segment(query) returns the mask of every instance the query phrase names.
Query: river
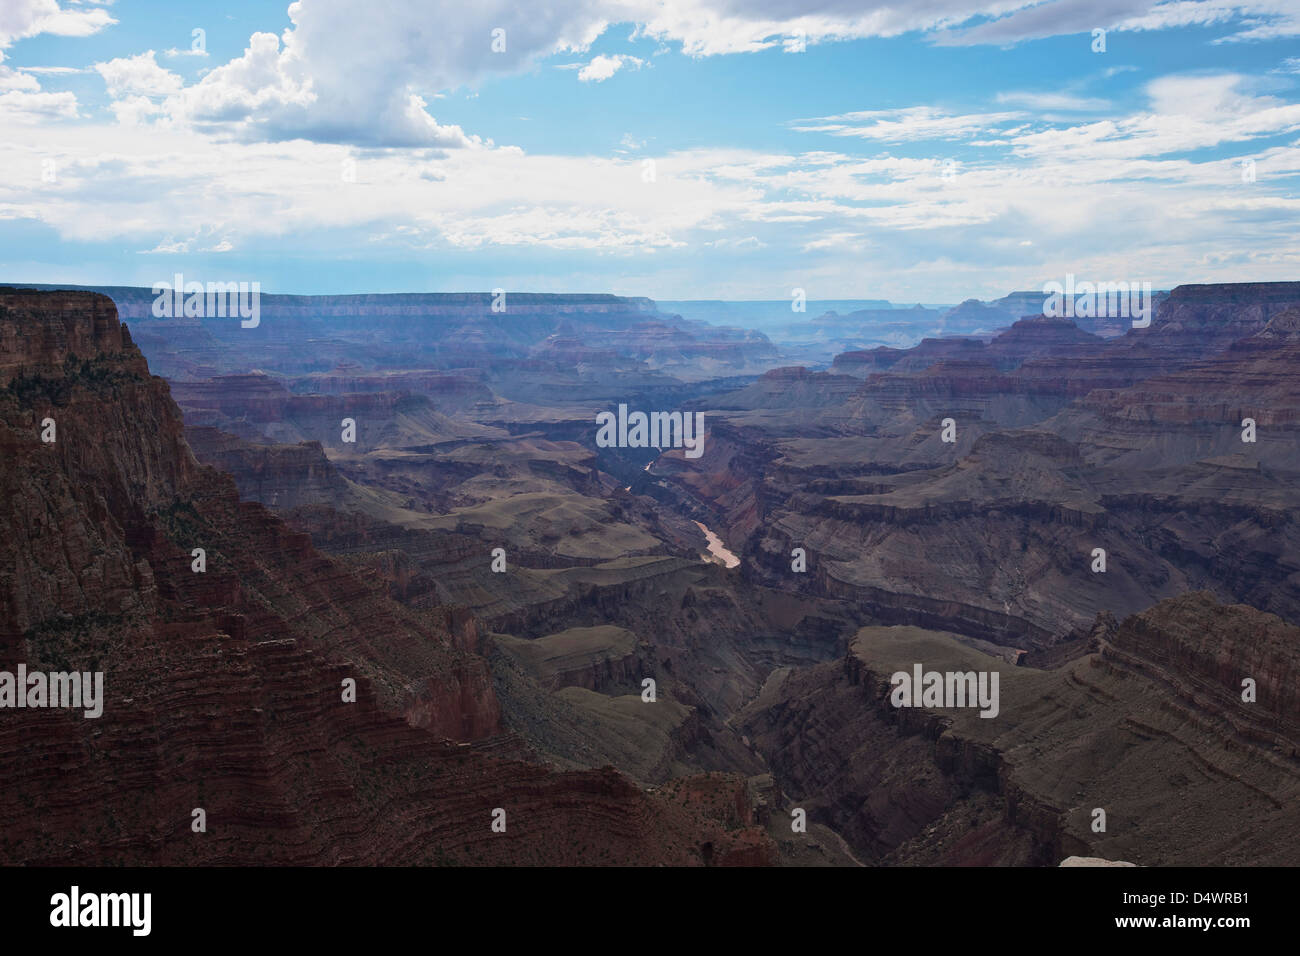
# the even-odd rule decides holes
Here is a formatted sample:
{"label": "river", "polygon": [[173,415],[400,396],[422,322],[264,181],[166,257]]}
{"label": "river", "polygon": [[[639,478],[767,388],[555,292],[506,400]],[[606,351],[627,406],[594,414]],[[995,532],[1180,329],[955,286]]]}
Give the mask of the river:
{"label": "river", "polygon": [[733,568],[739,565],[740,559],[732,552],[726,548],[719,536],[701,522],[694,522],[706,536],[709,554],[720,560],[726,568]]}

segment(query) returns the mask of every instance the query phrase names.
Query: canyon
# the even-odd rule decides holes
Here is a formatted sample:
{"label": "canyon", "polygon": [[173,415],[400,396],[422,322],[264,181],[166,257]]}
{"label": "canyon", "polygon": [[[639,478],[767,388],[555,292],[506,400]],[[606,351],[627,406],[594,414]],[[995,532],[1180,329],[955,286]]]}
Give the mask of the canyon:
{"label": "canyon", "polygon": [[[0,855],[6,863],[153,864],[594,863],[626,861],[681,864],[766,862],[775,851],[754,820],[744,779],[714,774],[680,778],[672,789],[649,792],[610,767],[564,772],[541,765],[506,727],[483,651],[489,639],[478,621],[455,607],[427,606],[415,612],[389,597],[381,575],[328,556],[256,502],[242,500],[231,477],[199,463],[185,441],[181,416],[163,379],[152,376],[110,301],[96,294],[0,293],[0,362],[5,384],[0,414],[5,510],[0,642],[4,659],[103,669],[108,690],[103,716],[92,723],[54,711],[12,711],[0,727],[0,762],[7,784],[1,803],[7,823]],[[47,415],[59,422],[57,441],[43,445],[36,423]],[[189,554],[195,544],[207,550],[207,572],[193,573]],[[489,828],[495,807],[508,809],[506,833]],[[206,813],[206,832],[190,830],[195,808]],[[355,680],[355,703],[339,690]]]}
{"label": "canyon", "polygon": [[[1159,296],[1150,328],[1017,313],[1034,295],[962,304],[951,322],[991,330],[843,351],[810,368],[801,342],[675,314],[641,298],[508,294],[501,314],[488,295],[264,296],[256,329],[222,318],[155,319],[148,289],[0,290],[0,416],[6,507],[0,556],[0,664],[105,670],[107,702],[97,722],[45,711],[3,712],[0,760],[6,774],[4,862],[376,864],[1053,865],[1084,856],[1148,865],[1297,863],[1300,768],[1300,537],[1293,517],[1300,480],[1300,282],[1179,287]],[[1000,674],[1000,712],[891,706],[889,675],[914,666]],[[606,447],[596,440],[595,414],[622,405],[703,415],[701,450]],[[884,309],[822,319],[844,337],[867,336]],[[209,833],[190,831],[193,808],[206,809]],[[491,832],[493,809],[506,809],[507,833]],[[793,809],[807,810],[807,833],[791,830]],[[39,440],[44,418],[57,421],[57,441]],[[190,570],[196,547],[206,549],[207,571]],[[909,321],[939,323],[939,310],[919,310]]]}

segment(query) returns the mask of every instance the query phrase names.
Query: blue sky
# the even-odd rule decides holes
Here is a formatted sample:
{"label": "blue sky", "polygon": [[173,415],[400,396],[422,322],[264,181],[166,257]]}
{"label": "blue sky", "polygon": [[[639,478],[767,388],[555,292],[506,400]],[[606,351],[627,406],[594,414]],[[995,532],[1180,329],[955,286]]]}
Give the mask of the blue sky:
{"label": "blue sky", "polygon": [[1095,281],[1241,281],[1300,277],[1300,0],[1050,0],[1043,2],[824,0],[558,0],[539,11],[495,0],[468,5],[440,0],[241,2],[7,0],[0,27],[0,277],[7,281],[150,284],[180,272],[193,279],[260,281],[264,291],[307,292],[514,290],[612,292],[661,298],[779,299],[802,287],[810,298],[881,297],[906,302],[988,297],[1074,275]]}

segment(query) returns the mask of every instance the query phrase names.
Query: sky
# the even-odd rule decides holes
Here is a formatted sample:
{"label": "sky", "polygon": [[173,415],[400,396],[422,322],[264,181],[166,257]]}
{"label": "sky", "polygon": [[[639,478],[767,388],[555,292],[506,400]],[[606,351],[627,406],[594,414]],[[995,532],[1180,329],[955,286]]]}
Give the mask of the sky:
{"label": "sky", "polygon": [[1157,290],[1186,282],[1300,280],[1300,0],[554,0],[546,4],[474,0],[225,0],[0,0],[0,282],[149,285],[183,274],[187,281],[258,281],[263,292],[320,293],[462,291],[608,292],[662,299],[779,299],[884,298],[903,303],[989,298],[1066,280],[1151,282]]}

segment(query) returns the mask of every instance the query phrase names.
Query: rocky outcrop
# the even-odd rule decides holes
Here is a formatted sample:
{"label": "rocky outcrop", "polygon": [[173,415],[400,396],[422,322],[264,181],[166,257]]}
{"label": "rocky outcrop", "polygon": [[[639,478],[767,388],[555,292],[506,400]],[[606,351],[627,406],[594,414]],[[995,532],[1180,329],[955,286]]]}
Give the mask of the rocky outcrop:
{"label": "rocky outcrop", "polygon": [[[1248,607],[1219,605],[1206,594],[1177,597],[1124,621],[1099,650],[1051,672],[1006,665],[939,633],[904,627],[863,629],[843,663],[776,675],[738,720],[771,763],[781,788],[877,863],[1028,863],[1050,866],[1071,855],[1130,860],[1140,865],[1294,865],[1300,821],[1295,796],[1300,790],[1300,758],[1294,673],[1300,630]],[[894,708],[890,701],[892,673],[921,662],[927,670],[1000,672],[1000,713],[986,720],[972,708]],[[1248,671],[1257,676],[1258,699],[1244,701],[1240,678]],[[1105,811],[1105,830],[1094,829],[1098,809]]]}
{"label": "rocky outcrop", "polygon": [[57,373],[68,360],[84,361],[112,357],[121,363],[123,373],[144,374],[145,366],[136,354],[133,362],[121,354],[132,345],[129,334],[118,322],[112,303],[101,296],[85,292],[46,293],[22,289],[0,289],[0,382],[10,382],[15,376],[35,375],[43,371]]}
{"label": "rocky outcrop", "polygon": [[293,391],[298,394],[346,394],[370,392],[404,392],[426,395],[441,412],[462,411],[495,404],[495,398],[485,381],[486,375],[478,369],[379,371],[367,374],[365,369],[352,363],[347,363],[327,372],[299,377],[292,380]]}
{"label": "rocky outcrop", "polygon": [[608,694],[618,688],[639,688],[641,675],[648,669],[639,664],[636,634],[623,628],[607,626],[576,628],[530,640],[520,640],[503,636],[496,639],[498,643],[521,660],[540,682],[551,691],[573,686]]}
{"label": "rocky outcrop", "polygon": [[268,445],[246,442],[212,427],[195,426],[186,428],[185,438],[199,460],[233,476],[242,497],[263,503],[275,509],[291,510],[304,505],[328,502],[343,504],[352,496],[348,484],[328,460],[319,442],[306,442],[295,445]]}
{"label": "rocky outcrop", "polygon": [[875,373],[890,371],[913,372],[922,370],[937,362],[947,360],[977,359],[983,356],[986,347],[984,342],[977,338],[956,336],[949,338],[926,338],[914,347],[906,349],[880,347],[870,350],[841,353],[834,359],[831,369],[833,373],[863,378]]}

